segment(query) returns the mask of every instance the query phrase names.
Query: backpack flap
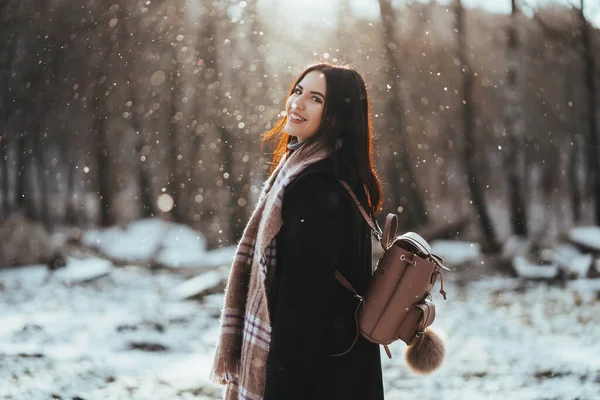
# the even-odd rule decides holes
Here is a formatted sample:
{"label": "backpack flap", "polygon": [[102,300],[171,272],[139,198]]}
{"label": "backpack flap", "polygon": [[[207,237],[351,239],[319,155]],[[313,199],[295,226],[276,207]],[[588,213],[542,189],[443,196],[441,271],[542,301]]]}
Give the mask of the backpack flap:
{"label": "backpack flap", "polygon": [[405,234],[398,236],[395,240],[404,242],[416,250],[418,254],[424,258],[429,258],[435,264],[442,269],[449,272],[452,271],[443,264],[444,261],[443,258],[432,253],[431,247],[427,241],[422,237],[418,234],[414,232],[406,232]]}
{"label": "backpack flap", "polygon": [[429,244],[423,237],[418,234],[414,232],[406,232],[405,234],[398,236],[397,240],[398,239],[406,242],[413,246],[423,255],[427,256],[431,255],[431,248]]}
{"label": "backpack flap", "polygon": [[433,302],[425,301],[424,302],[413,305],[400,326],[397,333],[397,338],[405,342],[409,347],[413,342],[417,336],[423,333],[427,327],[433,323],[435,319],[435,306]]}

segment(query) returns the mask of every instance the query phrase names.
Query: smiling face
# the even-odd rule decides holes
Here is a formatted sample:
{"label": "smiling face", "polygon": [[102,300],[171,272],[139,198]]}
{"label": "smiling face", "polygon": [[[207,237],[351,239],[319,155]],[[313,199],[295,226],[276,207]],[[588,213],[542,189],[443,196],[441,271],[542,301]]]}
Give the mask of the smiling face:
{"label": "smiling face", "polygon": [[305,75],[302,79],[296,86],[286,102],[287,121],[285,127],[285,131],[290,135],[297,137],[299,142],[305,141],[314,135],[317,131],[322,119],[325,102],[326,90],[326,82],[324,73],[317,70],[313,70]]}

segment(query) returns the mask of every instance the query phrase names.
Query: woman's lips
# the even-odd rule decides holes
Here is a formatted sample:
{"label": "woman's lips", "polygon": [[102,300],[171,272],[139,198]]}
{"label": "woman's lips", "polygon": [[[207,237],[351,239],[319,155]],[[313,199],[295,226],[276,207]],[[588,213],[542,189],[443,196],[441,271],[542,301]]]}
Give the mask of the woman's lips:
{"label": "woman's lips", "polygon": [[[293,123],[297,124],[302,123],[306,121],[307,120],[297,114],[292,112],[291,114],[290,112],[290,117],[287,119]],[[303,119],[301,120],[297,120],[293,118],[292,119],[292,115],[295,117]]]}
{"label": "woman's lips", "polygon": [[306,121],[301,121],[295,120],[291,118],[288,118],[288,121],[292,122],[290,123],[299,124],[304,122]]}

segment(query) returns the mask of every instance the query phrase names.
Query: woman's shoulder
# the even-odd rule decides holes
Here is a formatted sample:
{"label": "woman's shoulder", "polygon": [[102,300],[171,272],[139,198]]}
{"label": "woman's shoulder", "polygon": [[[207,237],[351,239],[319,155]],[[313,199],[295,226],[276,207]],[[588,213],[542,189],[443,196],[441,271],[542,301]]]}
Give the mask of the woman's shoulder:
{"label": "woman's shoulder", "polygon": [[346,189],[339,180],[346,182],[350,187],[358,198],[363,202],[364,193],[364,189],[357,174],[347,162],[341,161],[333,156],[327,158],[310,165],[289,183],[284,192],[284,198],[308,192],[313,192],[317,197],[330,196],[334,196],[351,199]]}
{"label": "woman's shoulder", "polygon": [[349,181],[354,179],[347,173],[346,168],[340,168],[341,162],[338,155],[335,152],[334,154],[324,159],[310,165],[297,176],[289,183],[286,189],[286,192],[290,192],[297,186],[303,186],[307,185],[306,181],[315,185],[320,185],[324,186],[324,189],[337,191],[341,188],[344,189],[339,180]]}
{"label": "woman's shoulder", "polygon": [[302,205],[302,208],[318,207],[332,210],[338,208],[347,194],[345,189],[333,174],[325,170],[315,168],[301,173],[285,188],[283,200],[284,207],[290,203]]}

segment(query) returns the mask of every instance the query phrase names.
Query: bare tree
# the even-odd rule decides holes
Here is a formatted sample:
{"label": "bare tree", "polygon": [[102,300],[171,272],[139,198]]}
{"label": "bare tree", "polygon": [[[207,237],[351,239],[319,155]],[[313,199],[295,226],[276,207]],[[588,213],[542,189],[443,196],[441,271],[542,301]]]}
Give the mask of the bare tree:
{"label": "bare tree", "polygon": [[[110,95],[112,88],[108,81],[110,73],[106,62],[102,62],[96,73],[97,78],[94,82],[92,105],[93,123],[93,133],[95,138],[94,145],[97,172],[98,194],[100,201],[100,214],[98,224],[103,227],[110,226],[113,222],[112,210],[111,209],[113,202],[113,188],[111,182],[111,155],[109,150],[108,133],[108,127],[107,123],[109,118],[108,101],[107,97]],[[104,46],[102,51],[104,57],[110,58],[113,51],[113,41],[108,32],[100,32],[101,40]]]}
{"label": "bare tree", "polygon": [[[554,168],[543,169],[546,187],[569,188],[575,220],[581,212],[583,175],[592,191],[597,189],[588,172],[598,167],[594,140],[599,126],[591,120],[596,87],[589,84],[596,60],[583,57],[587,45],[589,55],[598,49],[598,31],[580,23],[579,7],[569,14],[556,7],[542,8],[545,19],[555,21],[564,45],[522,15],[506,29],[506,17],[480,11],[468,13],[469,39],[462,29],[461,57],[457,62],[452,43],[455,14],[433,1],[394,9],[394,0],[380,0],[381,27],[347,11],[352,1],[340,0],[340,27],[323,24],[303,32],[303,40],[291,40],[296,33],[278,21],[259,19],[255,0],[244,2],[201,0],[200,7],[186,8],[183,2],[109,2],[97,0],[75,10],[66,2],[0,0],[0,83],[0,176],[4,213],[19,200],[24,211],[43,219],[47,189],[66,199],[67,218],[81,224],[84,213],[77,209],[76,195],[100,195],[103,223],[159,213],[155,198],[161,189],[173,196],[180,219],[207,233],[210,245],[236,240],[264,176],[263,160],[269,157],[259,149],[257,138],[271,125],[266,123],[280,111],[274,99],[285,96],[285,86],[296,67],[314,55],[328,53],[331,60],[351,61],[364,72],[371,87],[385,95],[373,97],[374,125],[382,134],[377,156],[388,185],[386,209],[403,208],[403,229],[424,224],[428,217],[434,226],[463,213],[454,204],[471,207],[465,200],[469,196],[483,227],[492,225],[485,211],[487,192],[481,179],[507,180],[509,185],[494,185],[495,193],[511,201],[513,232],[528,233],[524,203],[528,202],[519,151],[523,149],[530,166],[549,162],[549,156],[572,151],[569,173],[551,181]],[[504,49],[509,62],[506,73],[496,67]],[[505,140],[491,135],[491,126],[505,129]],[[527,34],[527,41],[520,39],[516,31]],[[584,161],[594,168],[582,168]]]}
{"label": "bare tree", "polygon": [[597,123],[596,81],[596,61],[592,42],[590,25],[585,16],[585,7],[584,0],[580,0],[580,6],[578,12],[580,27],[579,25],[584,64],[584,85],[586,89],[589,146],[588,147],[588,163],[591,177],[590,182],[595,194],[594,201],[595,220],[596,225],[600,225],[600,145],[598,140]]}
{"label": "bare tree", "polygon": [[8,165],[9,167],[8,158],[8,136],[3,132],[0,136],[0,171],[1,175],[0,178],[2,182],[1,190],[2,200],[2,205],[0,209],[0,216],[5,217],[9,212],[9,178]]}
{"label": "bare tree", "polygon": [[220,133],[218,131],[220,109],[218,92],[221,81],[219,59],[220,59],[218,42],[224,40],[225,35],[220,28],[226,12],[221,6],[214,6],[212,0],[203,0],[201,22],[196,45],[196,52],[198,56],[195,87],[195,118],[193,167],[195,176],[194,189],[196,201],[200,224],[207,230],[211,228],[210,220],[217,217],[222,203],[220,184],[222,180],[215,175],[222,173],[222,156],[219,144]]}
{"label": "bare tree", "polygon": [[[5,218],[10,212],[9,162],[8,160],[9,152],[9,139],[7,123],[5,118],[1,118],[0,123],[0,178],[2,182],[1,192],[2,196],[2,205],[0,209],[0,215]],[[9,0],[0,0],[0,53],[4,53],[4,57],[0,57],[0,88],[6,87],[9,77],[9,73],[11,61],[11,57],[7,43],[8,41],[8,29],[10,25],[7,19],[9,19],[5,10]],[[0,110],[6,108],[4,95],[0,92]]]}
{"label": "bare tree", "polygon": [[[534,19],[538,25],[551,40],[567,48],[575,49],[576,53],[583,59],[583,67],[582,82],[585,92],[585,100],[587,123],[587,152],[586,156],[587,166],[587,188],[589,192],[593,193],[594,201],[595,223],[600,226],[600,144],[598,140],[598,125],[596,92],[597,92],[596,80],[599,74],[596,69],[595,48],[593,42],[593,30],[585,16],[585,0],[580,0],[580,6],[572,8],[577,16],[578,26],[572,30],[558,28],[545,22],[538,12],[534,12]],[[572,185],[572,203],[574,218],[577,222],[580,217],[580,211],[581,191]],[[572,160],[579,158],[578,148],[580,141],[576,132],[573,137]],[[572,162],[570,176],[576,178],[575,167]],[[568,93],[572,93],[572,87],[568,87]],[[579,35],[573,35],[573,32],[578,30]],[[576,185],[577,179],[571,182]],[[570,114],[577,117],[574,112]]]}
{"label": "bare tree", "polygon": [[[141,69],[140,59],[136,49],[142,48],[143,32],[143,15],[135,3],[125,5],[120,31],[120,45],[123,49],[122,55],[126,69],[126,78],[129,91],[128,95],[131,108],[131,126],[136,135],[134,150],[135,154],[138,158],[136,162],[139,197],[140,215],[146,218],[156,216],[156,207],[153,198],[153,190],[151,168],[149,156],[150,150],[148,129],[144,123],[144,90],[138,73]],[[173,76],[169,77],[173,80]]]}
{"label": "bare tree", "polygon": [[396,57],[397,50],[396,31],[397,23],[394,10],[390,0],[379,0],[380,10],[383,28],[384,49],[386,65],[385,72],[387,80],[394,88],[387,103],[386,118],[385,149],[386,174],[389,182],[389,190],[392,208],[401,210],[399,225],[401,230],[408,230],[426,223],[428,219],[422,194],[419,189],[418,183],[412,167],[409,143],[404,128],[404,108],[402,102],[402,98],[400,62]]}
{"label": "bare tree", "polygon": [[59,145],[61,151],[62,157],[66,164],[66,168],[65,172],[66,176],[66,203],[65,207],[66,211],[66,223],[73,225],[77,225],[79,218],[78,219],[79,214],[76,208],[74,199],[75,197],[75,174],[77,163],[77,154],[76,147],[73,142],[74,142],[75,138],[71,137],[69,130],[61,135],[61,141]]}
{"label": "bare tree", "polygon": [[232,91],[239,100],[236,111],[243,121],[243,125],[238,125],[239,121],[230,118],[230,124],[220,123],[220,130],[223,141],[223,148],[224,167],[228,174],[227,184],[230,193],[228,206],[229,220],[229,243],[237,243],[242,234],[248,215],[248,202],[251,171],[248,154],[257,152],[258,148],[256,138],[260,136],[262,126],[258,124],[257,110],[258,96],[262,97],[267,90],[265,61],[261,49],[264,53],[264,44],[262,40],[264,36],[263,25],[259,15],[256,0],[248,1],[242,16],[246,26],[243,38],[234,41],[235,46],[230,48],[237,54],[230,54],[231,58],[240,57],[240,69],[231,71],[229,78]]}
{"label": "bare tree", "polygon": [[168,190],[173,199],[174,205],[171,211],[171,215],[174,221],[180,223],[185,221],[184,199],[182,187],[185,183],[181,181],[183,173],[182,168],[184,156],[185,134],[183,127],[183,116],[185,111],[181,99],[183,96],[183,71],[178,57],[179,47],[177,37],[184,32],[184,25],[182,19],[181,10],[183,5],[181,1],[177,1],[169,8],[169,14],[170,26],[165,34],[166,38],[165,42],[165,46],[172,47],[169,53],[170,59],[169,74],[170,96],[169,135],[168,141],[169,147],[170,175],[168,179]]}
{"label": "bare tree", "polygon": [[504,114],[505,140],[503,151],[504,159],[504,165],[507,175],[509,198],[509,205],[512,230],[514,234],[521,236],[527,236],[527,217],[524,193],[525,160],[523,144],[523,124],[521,110],[521,106],[519,74],[519,58],[520,53],[518,31],[518,23],[519,11],[516,4],[516,0],[511,0],[512,11],[507,34],[507,50],[506,54],[507,60],[505,92],[506,101]]}
{"label": "bare tree", "polygon": [[[32,52],[46,55],[47,51],[40,40],[41,29],[39,22],[44,19],[45,6],[41,4],[29,4],[19,7],[18,3],[4,2],[4,8],[0,9],[1,24],[0,33],[3,39],[2,50],[5,54],[2,70],[10,73],[0,72],[0,87],[8,89],[3,94],[0,111],[0,119],[8,122],[4,129],[17,131],[12,135],[16,136],[16,169],[12,171],[16,174],[16,196],[15,207],[29,218],[38,219],[38,210],[35,193],[36,182],[34,182],[36,153],[40,132],[39,119],[43,117],[43,107],[38,107],[39,94],[43,89],[45,74],[37,72],[37,63],[32,62]],[[33,29],[27,29],[24,33],[19,31],[30,23],[34,25]],[[7,167],[6,176],[6,181],[10,182],[9,171]],[[37,15],[32,12],[38,5],[40,11]],[[53,67],[56,63],[52,63],[49,68]],[[45,56],[41,60],[46,61]]]}
{"label": "bare tree", "polygon": [[497,251],[499,248],[494,228],[486,206],[485,197],[481,187],[481,181],[478,170],[477,154],[475,144],[473,97],[473,72],[466,57],[466,51],[464,17],[464,11],[461,0],[455,0],[456,29],[458,45],[457,50],[457,57],[463,74],[462,81],[462,114],[464,138],[463,148],[465,168],[467,176],[468,189],[484,236],[486,250],[491,251]]}
{"label": "bare tree", "polygon": [[566,97],[570,103],[569,106],[569,118],[575,125],[572,129],[570,150],[569,151],[568,182],[569,180],[571,206],[573,221],[578,224],[581,220],[582,214],[582,202],[583,196],[578,171],[582,164],[581,159],[583,152],[583,139],[581,133],[581,126],[577,117],[577,112],[573,106],[572,100],[575,96],[574,86],[576,85],[576,80],[572,79],[577,75],[572,72],[573,68],[570,66],[566,69],[565,78],[565,89]]}
{"label": "bare tree", "polygon": [[24,131],[20,132],[17,141],[17,190],[16,194],[17,198],[16,204],[19,211],[23,212],[25,216],[33,220],[37,220],[37,209],[35,200],[33,172],[34,149],[37,147],[38,136],[37,132],[33,132],[28,130],[31,126],[31,118],[25,115],[26,110],[18,110],[23,122]]}
{"label": "bare tree", "polygon": [[39,120],[35,122],[37,138],[32,156],[35,160],[35,171],[37,175],[39,200],[38,205],[38,213],[39,219],[47,230],[51,230],[53,225],[51,219],[49,206],[50,204],[49,198],[50,194],[48,181],[49,177],[46,150],[48,146],[47,139],[42,131],[40,122]]}
{"label": "bare tree", "polygon": [[111,165],[108,144],[106,121],[107,117],[105,93],[108,89],[105,83],[106,77],[101,75],[96,84],[96,90],[94,102],[94,115],[95,151],[96,158],[98,189],[98,193],[100,200],[100,219],[98,222],[100,226],[110,226],[113,222],[111,210],[112,202],[112,189],[110,179],[110,171]]}

